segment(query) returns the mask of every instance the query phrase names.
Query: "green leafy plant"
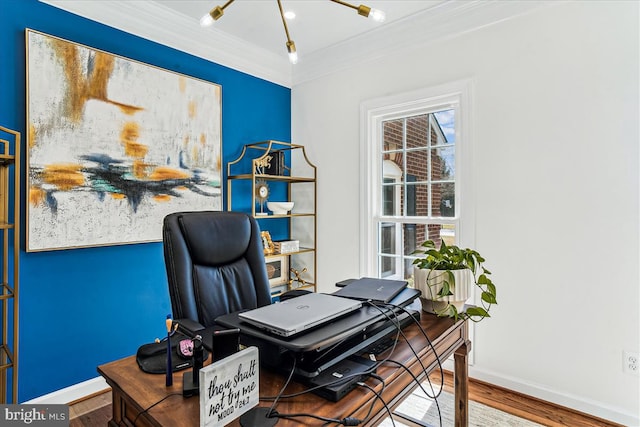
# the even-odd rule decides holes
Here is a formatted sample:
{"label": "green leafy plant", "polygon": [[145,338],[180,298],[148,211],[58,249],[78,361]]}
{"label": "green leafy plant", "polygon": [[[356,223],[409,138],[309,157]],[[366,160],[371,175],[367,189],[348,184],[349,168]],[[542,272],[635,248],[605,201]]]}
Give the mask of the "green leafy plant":
{"label": "green leafy plant", "polygon": [[455,286],[455,276],[452,271],[468,269],[472,273],[474,283],[481,291],[481,298],[482,306],[468,306],[464,312],[460,312],[453,304],[448,303],[443,310],[436,312],[440,316],[467,319],[477,322],[489,316],[489,311],[492,304],[497,304],[496,293],[496,288],[489,276],[491,272],[482,266],[485,260],[477,251],[467,248],[463,249],[455,245],[447,246],[443,240],[440,247],[436,248],[434,240],[426,240],[414,254],[423,254],[420,258],[414,260],[413,264],[419,269],[431,270],[427,279],[427,285],[429,285],[429,277],[435,270],[444,275],[442,286],[434,296],[433,300],[436,301],[440,298],[444,298],[453,294],[452,290]]}

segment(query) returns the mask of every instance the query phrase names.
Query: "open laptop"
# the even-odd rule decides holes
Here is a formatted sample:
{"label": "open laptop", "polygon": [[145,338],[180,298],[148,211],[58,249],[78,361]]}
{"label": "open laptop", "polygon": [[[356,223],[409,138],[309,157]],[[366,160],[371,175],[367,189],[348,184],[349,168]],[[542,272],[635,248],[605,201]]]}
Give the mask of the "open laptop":
{"label": "open laptop", "polygon": [[371,301],[377,303],[388,303],[400,293],[408,285],[407,281],[401,280],[392,280],[364,277],[360,279],[352,281],[331,295],[339,296],[364,301]]}
{"label": "open laptop", "polygon": [[289,337],[318,326],[359,309],[362,305],[359,301],[332,295],[317,293],[309,293],[288,300],[244,312],[238,314],[239,319],[261,329],[283,337]]}

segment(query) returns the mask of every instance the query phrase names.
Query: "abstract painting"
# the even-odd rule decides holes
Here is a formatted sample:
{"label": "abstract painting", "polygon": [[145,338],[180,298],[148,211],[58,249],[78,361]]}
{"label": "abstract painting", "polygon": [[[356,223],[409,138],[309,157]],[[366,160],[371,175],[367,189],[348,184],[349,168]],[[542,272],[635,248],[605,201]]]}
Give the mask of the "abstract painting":
{"label": "abstract painting", "polygon": [[152,66],[31,30],[26,30],[27,54],[27,252],[71,248],[160,241],[162,237],[162,221],[167,214],[178,211],[221,210],[221,87],[215,84]]}

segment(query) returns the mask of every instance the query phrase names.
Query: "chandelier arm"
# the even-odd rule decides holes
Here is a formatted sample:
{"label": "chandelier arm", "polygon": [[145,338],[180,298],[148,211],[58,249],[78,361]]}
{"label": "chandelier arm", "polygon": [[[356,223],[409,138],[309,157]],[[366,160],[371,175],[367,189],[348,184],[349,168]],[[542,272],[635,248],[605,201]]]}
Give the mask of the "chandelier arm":
{"label": "chandelier arm", "polygon": [[358,10],[358,7],[350,4],[346,2],[339,0],[329,0],[331,1],[338,4],[348,7],[353,9]]}
{"label": "chandelier arm", "polygon": [[362,4],[358,6],[356,6],[341,0],[329,0],[331,1],[338,4],[351,8],[357,11],[358,14],[366,18],[370,17],[372,10],[372,8]]}
{"label": "chandelier arm", "polygon": [[223,10],[228,6],[236,0],[229,0],[222,6],[221,7],[222,11]]}
{"label": "chandelier arm", "polygon": [[279,8],[280,14],[284,28],[287,40],[287,42],[291,42],[290,34],[289,33],[288,28],[284,14],[283,8],[281,2],[281,0],[277,0],[277,1]]}

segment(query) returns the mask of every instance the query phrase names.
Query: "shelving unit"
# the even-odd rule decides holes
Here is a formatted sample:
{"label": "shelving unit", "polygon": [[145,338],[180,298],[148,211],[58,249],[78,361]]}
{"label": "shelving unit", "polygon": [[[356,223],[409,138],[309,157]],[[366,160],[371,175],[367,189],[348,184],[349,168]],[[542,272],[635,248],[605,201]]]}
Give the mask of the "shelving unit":
{"label": "shelving unit", "polygon": [[[0,232],[2,236],[2,277],[0,297],[1,305],[2,332],[0,346],[0,403],[17,403],[18,321],[19,238],[19,231],[20,163],[19,159],[20,141],[20,133],[0,126]],[[10,215],[9,206],[13,199],[13,215]],[[9,135],[12,140],[4,139],[5,135]],[[10,402],[7,400],[11,391]]]}
{"label": "shelving unit", "polygon": [[[307,157],[304,146],[280,141],[269,140],[245,145],[239,157],[227,164],[227,210],[244,212],[256,217],[262,231],[268,231],[274,241],[296,240],[300,243],[297,251],[284,254],[277,253],[265,254],[274,300],[285,290],[302,289],[316,290],[317,277],[316,258],[316,166],[311,163]],[[268,201],[293,201],[294,205],[292,210],[286,214],[274,214],[267,211],[265,202],[256,191],[265,186],[268,188]],[[300,281],[296,281],[294,270],[298,272]]]}

